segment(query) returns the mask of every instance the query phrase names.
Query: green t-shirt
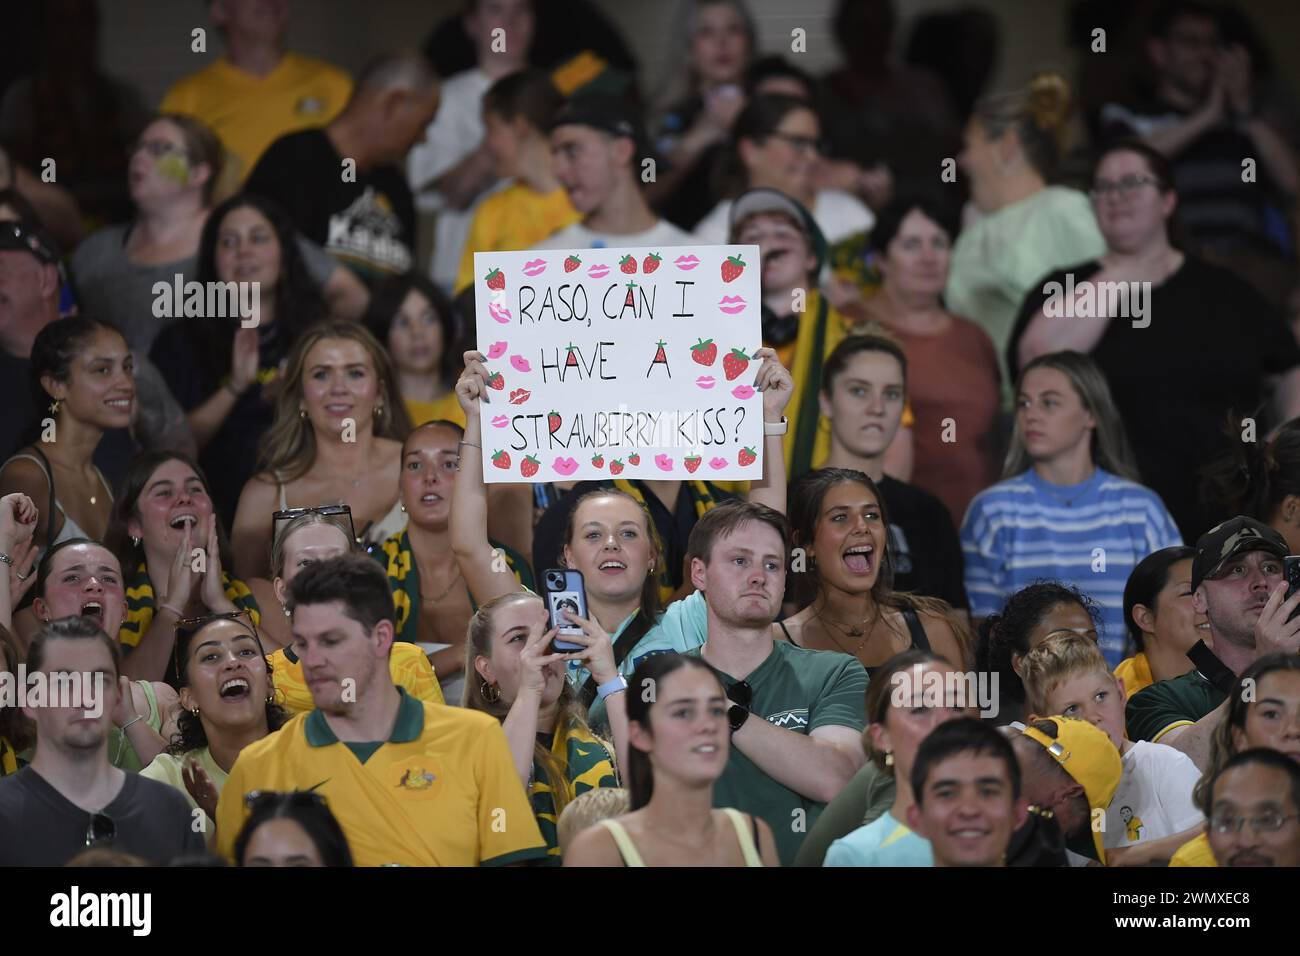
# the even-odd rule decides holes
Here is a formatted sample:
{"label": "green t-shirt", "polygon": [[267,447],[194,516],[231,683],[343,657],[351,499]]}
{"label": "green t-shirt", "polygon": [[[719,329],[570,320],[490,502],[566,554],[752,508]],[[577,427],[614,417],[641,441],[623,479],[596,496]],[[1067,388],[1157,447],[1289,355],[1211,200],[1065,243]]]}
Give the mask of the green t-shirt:
{"label": "green t-shirt", "polygon": [[[844,726],[861,733],[865,725],[865,695],[868,679],[861,663],[845,654],[801,648],[785,642],[774,642],[772,653],[744,680],[752,687],[751,712],[778,727],[805,736],[822,726]],[[726,769],[714,786],[714,807],[732,807],[765,819],[774,833],[782,865],[790,865],[806,833],[813,826],[825,805],[802,795],[771,778],[733,744]],[[714,669],[727,688],[739,680]],[[684,652],[691,656],[701,657],[701,647]]]}
{"label": "green t-shirt", "polygon": [[1140,691],[1129,700],[1126,710],[1126,727],[1129,738],[1134,741],[1144,740],[1158,742],[1161,736],[1175,727],[1193,724],[1222,704],[1227,697],[1195,669],[1178,677],[1154,683]]}

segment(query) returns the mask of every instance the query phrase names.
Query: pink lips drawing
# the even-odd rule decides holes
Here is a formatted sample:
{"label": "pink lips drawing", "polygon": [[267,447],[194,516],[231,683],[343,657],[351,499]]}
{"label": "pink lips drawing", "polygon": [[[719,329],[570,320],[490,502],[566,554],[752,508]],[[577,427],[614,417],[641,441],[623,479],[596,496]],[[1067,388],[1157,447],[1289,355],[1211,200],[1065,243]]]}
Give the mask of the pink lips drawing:
{"label": "pink lips drawing", "polygon": [[496,359],[504,355],[508,348],[508,343],[505,341],[499,341],[492,344],[489,348],[487,353],[488,359]]}
{"label": "pink lips drawing", "polygon": [[726,467],[728,463],[728,459],[720,457],[714,457],[708,463],[710,468],[714,470],[720,470]]}
{"label": "pink lips drawing", "polygon": [[578,462],[572,458],[557,457],[553,463],[553,469],[559,474],[566,477],[575,473],[578,467]]}
{"label": "pink lips drawing", "polygon": [[675,265],[680,269],[684,271],[689,271],[695,268],[700,264],[700,260],[695,255],[685,255],[678,257],[675,261]]}
{"label": "pink lips drawing", "polygon": [[589,268],[588,273],[589,277],[595,279],[601,279],[608,275],[610,270],[608,266],[604,264],[594,264]]}
{"label": "pink lips drawing", "polygon": [[504,415],[499,415],[492,418],[491,423],[494,428],[503,428],[507,426],[510,420]]}
{"label": "pink lips drawing", "polygon": [[658,454],[654,460],[656,466],[662,471],[668,472],[672,470],[674,465],[673,459],[664,454]]}
{"label": "pink lips drawing", "polygon": [[494,302],[489,304],[489,312],[492,318],[499,323],[504,324],[509,324],[512,319],[512,314],[511,310],[504,306],[499,305]]}
{"label": "pink lips drawing", "polygon": [[718,305],[721,312],[730,315],[735,315],[745,310],[746,305],[746,301],[742,296],[725,296],[720,299]]}
{"label": "pink lips drawing", "polygon": [[756,394],[755,390],[749,385],[741,385],[733,389],[731,393],[734,397],[740,400],[746,400],[752,397]]}
{"label": "pink lips drawing", "polygon": [[510,357],[510,363],[515,370],[525,373],[531,371],[530,363],[522,356],[515,355]]}
{"label": "pink lips drawing", "polygon": [[539,275],[546,270],[547,264],[544,259],[535,259],[525,263],[522,269],[523,274],[530,277],[534,277]]}
{"label": "pink lips drawing", "polygon": [[700,376],[696,381],[697,386],[703,389],[710,389],[714,387],[717,381],[711,376],[706,375],[704,376]]}

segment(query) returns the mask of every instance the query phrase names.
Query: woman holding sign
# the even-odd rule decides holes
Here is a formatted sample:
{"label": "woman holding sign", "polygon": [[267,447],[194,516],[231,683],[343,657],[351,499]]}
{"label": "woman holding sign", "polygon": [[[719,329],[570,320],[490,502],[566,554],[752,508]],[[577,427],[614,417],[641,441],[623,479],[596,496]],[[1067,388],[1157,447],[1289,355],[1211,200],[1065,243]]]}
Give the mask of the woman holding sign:
{"label": "woman holding sign", "polygon": [[[706,482],[621,480],[581,482],[549,511],[544,521],[563,529],[538,571],[561,565],[582,572],[591,618],[613,637],[615,662],[624,677],[635,667],[640,640],[660,618],[658,610],[663,598],[664,538],[680,539],[677,570],[684,564],[684,543],[694,522],[715,502]],[[465,353],[466,370],[456,388],[468,418],[460,469],[456,479],[457,506],[452,515],[452,545],[463,568],[482,568],[492,558],[486,530],[486,493],[482,475],[480,398],[490,403],[484,354],[474,351]],[[758,349],[753,357],[761,364],[752,386],[763,394],[766,468],[763,479],[752,483],[748,498],[784,512],[786,493],[782,413],[793,391],[793,380],[771,349]],[[595,701],[597,688],[584,666],[575,666],[570,674],[587,706]],[[514,589],[505,574],[486,577],[490,591],[474,595],[481,602]],[[671,628],[684,651],[703,642],[703,634],[690,627]]]}

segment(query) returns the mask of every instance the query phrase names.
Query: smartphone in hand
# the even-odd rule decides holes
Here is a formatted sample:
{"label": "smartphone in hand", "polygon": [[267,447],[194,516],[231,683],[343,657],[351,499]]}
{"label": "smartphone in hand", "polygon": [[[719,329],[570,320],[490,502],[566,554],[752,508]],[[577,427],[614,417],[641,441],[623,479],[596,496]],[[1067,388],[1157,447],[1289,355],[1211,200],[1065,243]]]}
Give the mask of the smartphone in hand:
{"label": "smartphone in hand", "polygon": [[[1284,600],[1290,599],[1300,587],[1300,556],[1291,555],[1284,558],[1284,576],[1288,585]],[[1300,608],[1288,616],[1288,621],[1293,619],[1300,614]]]}
{"label": "smartphone in hand", "polygon": [[569,652],[582,650],[584,645],[562,640],[564,635],[583,634],[581,628],[571,623],[562,613],[566,610],[579,617],[588,618],[588,611],[584,580],[580,571],[569,569],[548,569],[543,576],[545,600],[551,627],[557,629],[557,636],[552,640],[551,648],[553,652]]}

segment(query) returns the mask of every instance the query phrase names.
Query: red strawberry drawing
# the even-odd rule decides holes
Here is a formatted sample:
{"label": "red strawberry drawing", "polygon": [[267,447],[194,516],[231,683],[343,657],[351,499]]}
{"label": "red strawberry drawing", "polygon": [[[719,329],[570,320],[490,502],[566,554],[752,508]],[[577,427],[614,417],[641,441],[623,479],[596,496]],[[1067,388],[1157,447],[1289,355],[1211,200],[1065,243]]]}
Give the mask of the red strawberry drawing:
{"label": "red strawberry drawing", "polygon": [[734,348],[723,359],[723,367],[727,381],[733,380],[743,374],[749,364],[750,358],[742,349]]}
{"label": "red strawberry drawing", "polygon": [[624,465],[621,459],[616,459],[610,462],[610,473],[613,475],[618,475],[622,473],[624,469]]}
{"label": "red strawberry drawing", "polygon": [[635,274],[637,271],[637,261],[631,255],[625,255],[620,260],[620,268],[623,273],[628,274]]}
{"label": "red strawberry drawing", "polygon": [[635,466],[640,464],[641,458],[638,452],[634,452],[628,456],[628,461],[630,464]]}
{"label": "red strawberry drawing", "polygon": [[553,434],[561,427],[562,422],[561,417],[556,411],[553,410],[548,413],[548,424],[549,432]]}
{"label": "red strawberry drawing", "polygon": [[702,461],[701,456],[693,455],[684,457],[683,462],[688,472],[693,473],[698,469]]}
{"label": "red strawberry drawing", "polygon": [[503,376],[499,372],[495,372],[490,375],[486,381],[487,386],[495,390],[503,390],[505,385]]}
{"label": "red strawberry drawing", "polygon": [[603,468],[604,464],[604,458],[602,454],[598,453],[592,457],[591,462],[594,467],[599,468]]}
{"label": "red strawberry drawing", "polygon": [[738,464],[742,466],[746,466],[755,462],[757,457],[752,448],[748,447],[744,447],[738,455]]}
{"label": "red strawberry drawing", "polygon": [[532,477],[538,472],[540,464],[539,459],[532,455],[528,455],[520,464],[520,471],[522,476],[526,478]]}
{"label": "red strawberry drawing", "polygon": [[575,255],[569,255],[564,261],[564,271],[567,273],[573,272],[580,267],[581,261],[579,257]]}
{"label": "red strawberry drawing", "polygon": [[657,350],[654,358],[651,364],[660,363],[667,363],[665,348],[666,343],[662,340],[657,341]]}
{"label": "red strawberry drawing", "polygon": [[663,257],[656,253],[651,253],[644,258],[642,268],[644,274],[649,275],[658,269]]}
{"label": "red strawberry drawing", "polygon": [[692,358],[695,362],[704,366],[711,366],[716,359],[717,351],[717,347],[712,339],[708,340],[700,339],[697,344],[691,347]]}
{"label": "red strawberry drawing", "polygon": [[572,344],[567,345],[567,352],[565,364],[566,367],[576,367],[580,364],[575,353],[576,347]]}
{"label": "red strawberry drawing", "polygon": [[634,307],[634,291],[636,287],[636,283],[630,282],[627,285],[628,291],[625,300],[625,307]]}
{"label": "red strawberry drawing", "polygon": [[511,459],[507,451],[497,450],[493,454],[491,459],[494,465],[501,469],[508,469],[511,465]]}
{"label": "red strawberry drawing", "polygon": [[741,275],[746,265],[740,256],[729,256],[721,265],[721,276],[723,281],[729,283]]}
{"label": "red strawberry drawing", "polygon": [[494,268],[484,277],[488,288],[497,291],[504,290],[505,286],[505,277],[500,269]]}

